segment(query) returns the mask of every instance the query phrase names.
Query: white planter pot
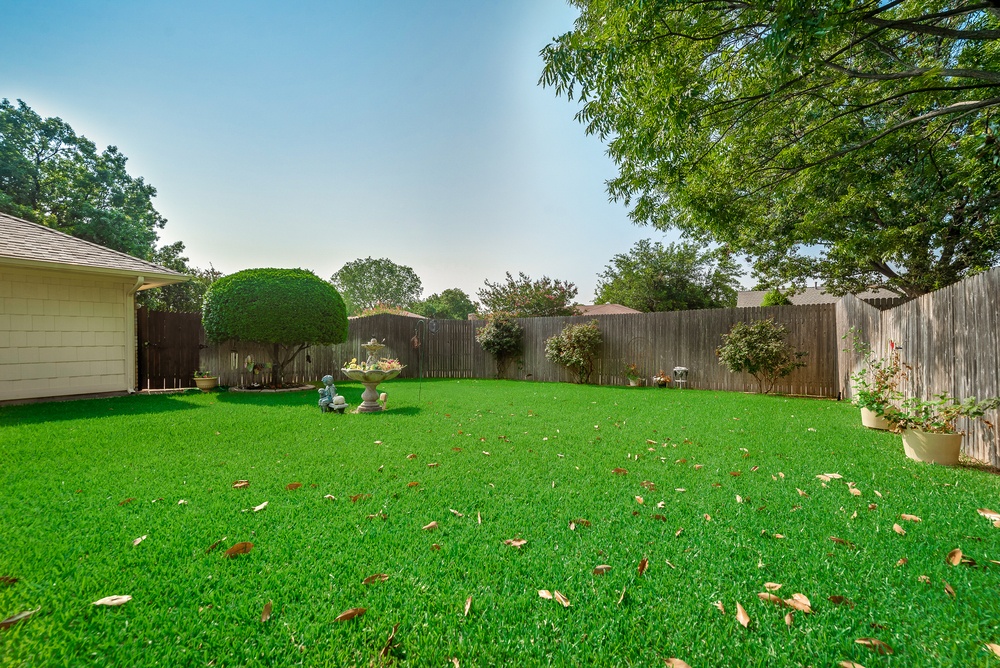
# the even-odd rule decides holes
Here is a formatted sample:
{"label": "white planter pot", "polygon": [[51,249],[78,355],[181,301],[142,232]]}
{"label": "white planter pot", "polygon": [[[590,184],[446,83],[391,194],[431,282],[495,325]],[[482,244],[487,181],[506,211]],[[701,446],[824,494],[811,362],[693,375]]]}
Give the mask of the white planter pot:
{"label": "white planter pot", "polygon": [[882,430],[888,430],[890,427],[889,423],[882,417],[873,411],[866,408],[861,408],[861,419],[863,426],[873,429]]}
{"label": "white planter pot", "polygon": [[628,379],[628,383],[630,387],[635,387],[639,385],[639,381],[636,379]]}
{"label": "white planter pot", "polygon": [[958,464],[962,444],[963,434],[944,434],[930,433],[912,429],[902,431],[902,437],[905,454],[911,459],[918,461],[951,466]]}

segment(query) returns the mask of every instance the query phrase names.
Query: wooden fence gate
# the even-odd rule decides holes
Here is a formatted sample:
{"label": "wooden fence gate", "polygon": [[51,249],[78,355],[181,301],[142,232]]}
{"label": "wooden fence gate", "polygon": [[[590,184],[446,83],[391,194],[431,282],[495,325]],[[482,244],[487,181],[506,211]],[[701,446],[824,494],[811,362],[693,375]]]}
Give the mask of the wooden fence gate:
{"label": "wooden fence gate", "polygon": [[201,313],[178,313],[151,311],[141,307],[137,312],[138,374],[138,390],[194,387],[193,374],[198,369],[201,344]]}

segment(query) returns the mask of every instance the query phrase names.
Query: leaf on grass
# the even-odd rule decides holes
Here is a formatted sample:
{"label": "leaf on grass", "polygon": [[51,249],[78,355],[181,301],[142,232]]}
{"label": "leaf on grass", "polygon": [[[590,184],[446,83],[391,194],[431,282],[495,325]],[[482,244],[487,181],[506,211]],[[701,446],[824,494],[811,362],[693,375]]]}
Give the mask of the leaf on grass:
{"label": "leaf on grass", "polygon": [[641,577],[648,568],[648,559],[645,557],[643,557],[638,566],[638,573]]}
{"label": "leaf on grass", "polygon": [[438,465],[440,464],[436,462],[432,462],[427,464],[427,467],[431,468],[440,466]]}
{"label": "leaf on grass", "polygon": [[260,621],[262,623],[266,622],[270,619],[272,611],[272,602],[268,601],[264,606],[261,615]]}
{"label": "leaf on grass", "polygon": [[92,605],[113,607],[120,606],[132,600],[131,595],[113,595],[105,597],[93,602]]}
{"label": "leaf on grass", "polygon": [[334,622],[341,622],[350,620],[365,614],[367,608],[352,608],[343,612],[335,618]]}
{"label": "leaf on grass", "polygon": [[946,563],[953,566],[957,565],[961,563],[963,554],[961,549],[956,548],[949,552],[946,558]]}
{"label": "leaf on grass", "polygon": [[862,494],[860,490],[854,487],[850,487],[850,493],[855,496],[861,496]]}
{"label": "leaf on grass", "polygon": [[787,606],[807,614],[811,614],[813,611],[808,599],[800,594],[796,594],[784,601]]}
{"label": "leaf on grass", "polygon": [[302,483],[298,482],[293,482],[286,485],[286,490],[292,491],[298,489],[302,487]]}
{"label": "leaf on grass", "polygon": [[835,605],[842,605],[852,609],[855,607],[855,603],[849,599],[843,596],[838,595],[834,595],[829,597],[827,599]]}
{"label": "leaf on grass", "polygon": [[679,528],[675,533],[675,537],[679,537],[682,533],[684,530],[683,528]]}
{"label": "leaf on grass", "polygon": [[539,590],[538,593],[541,598],[550,600],[554,598],[551,592],[547,590]]}
{"label": "leaf on grass", "polygon": [[330,494],[327,494],[322,498],[332,500],[336,500],[336,497]]}
{"label": "leaf on grass", "polygon": [[838,544],[846,546],[852,549],[856,547],[854,544],[849,541],[837,537],[831,536],[830,540]]}
{"label": "leaf on grass", "polygon": [[621,593],[617,602],[617,605],[621,605],[626,595],[626,586],[623,586],[622,592]]}
{"label": "leaf on grass", "polygon": [[398,623],[393,626],[393,627],[389,634],[385,643],[379,654],[380,658],[386,658],[399,644],[394,640],[399,627]]}
{"label": "leaf on grass", "polygon": [[751,467],[750,471],[752,472],[756,472],[759,468],[760,467],[756,465],[752,467]]}
{"label": "leaf on grass", "polygon": [[435,543],[431,545],[432,552],[433,551],[439,551],[441,550],[441,546],[438,544]]}
{"label": "leaf on grass", "polygon": [[671,668],[691,668],[691,666],[687,663],[681,659],[672,657],[665,659],[665,665]]}
{"label": "leaf on grass", "polygon": [[226,558],[232,558],[249,553],[254,546],[252,542],[239,542],[228,549],[222,555]]}
{"label": "leaf on grass", "polygon": [[820,474],[815,477],[817,478],[824,482],[830,482],[831,478],[830,477],[823,474]]}
{"label": "leaf on grass", "polygon": [[870,649],[881,655],[889,654],[893,654],[893,651],[891,647],[885,643],[875,638],[861,638],[854,641],[856,643],[869,648]]}
{"label": "leaf on grass", "polygon": [[661,509],[665,508],[665,504],[666,505],[664,501],[660,501],[662,502],[658,502],[656,505],[657,508]]}
{"label": "leaf on grass", "polygon": [[712,603],[712,605],[717,608],[720,612],[720,613],[725,614],[725,609],[723,604],[721,601],[717,601]]}
{"label": "leaf on grass", "polygon": [[767,591],[771,592],[779,590],[782,586],[782,584],[771,582],[764,583],[764,587]]}
{"label": "leaf on grass", "polygon": [[650,491],[656,491],[656,485],[652,482],[647,480],[640,483],[640,486]]}
{"label": "leaf on grass", "polygon": [[416,459],[417,457],[418,456],[414,453],[413,453],[406,455],[406,459]]}
{"label": "leaf on grass", "polygon": [[213,551],[219,546],[219,544],[226,540],[226,536],[222,539],[220,539],[211,544],[205,551],[205,554],[211,553]]}
{"label": "leaf on grass", "polygon": [[900,518],[907,521],[920,522],[922,521],[920,517],[914,515],[906,514],[900,514]]}
{"label": "leaf on grass", "polygon": [[178,505],[188,505],[189,502],[187,500],[181,499],[178,501]]}
{"label": "leaf on grass", "polygon": [[20,622],[29,618],[40,610],[42,608],[38,608],[33,610],[24,611],[7,618],[0,621],[0,629],[7,629]]}
{"label": "leaf on grass", "polygon": [[267,507],[269,502],[266,501],[255,507],[252,509],[255,513],[263,510]]}
{"label": "leaf on grass", "polygon": [[132,541],[133,546],[137,546],[147,538],[147,535],[142,535]]}
{"label": "leaf on grass", "polygon": [[428,524],[422,527],[422,529],[428,531],[432,531],[438,528],[438,523],[435,521],[433,521]]}
{"label": "leaf on grass", "polygon": [[786,538],[786,536],[782,534],[778,533],[776,533],[772,536],[776,539],[782,539]]}
{"label": "leaf on grass", "polygon": [[361,493],[362,494],[357,494],[350,497],[351,503],[356,503],[357,501],[366,499],[371,498],[371,494]]}
{"label": "leaf on grass", "polygon": [[994,521],[1000,521],[1000,513],[989,509],[983,508],[979,508],[976,512],[989,520]]}
{"label": "leaf on grass", "polygon": [[590,521],[586,519],[580,518],[576,519],[572,521],[577,525],[586,527],[590,527],[592,525]]}
{"label": "leaf on grass", "polygon": [[450,512],[454,515],[458,517],[464,517],[464,514],[454,509],[449,509]]}
{"label": "leaf on grass", "polygon": [[0,584],[8,585],[12,585],[18,582],[18,578],[10,576],[2,575],[4,576],[0,576]]}
{"label": "leaf on grass", "polygon": [[701,464],[697,464],[692,467],[696,470],[697,470],[701,469],[705,465]]}
{"label": "leaf on grass", "polygon": [[486,456],[490,456],[491,454],[490,452],[486,451],[482,451],[482,454]]}
{"label": "leaf on grass", "polygon": [[784,616],[784,623],[785,621],[787,627],[791,627],[793,623],[793,619],[794,613],[791,611]]}
{"label": "leaf on grass", "polygon": [[603,564],[595,567],[593,571],[593,575],[603,575],[613,568],[609,565]]}
{"label": "leaf on grass", "polygon": [[854,662],[843,660],[837,664],[839,668],[866,668],[862,665]]}
{"label": "leaf on grass", "polygon": [[741,475],[741,471],[733,471],[729,473],[731,474],[730,475],[734,477],[738,477]]}
{"label": "leaf on grass", "polygon": [[897,567],[905,565],[908,563],[908,559],[904,557],[904,558],[899,559],[896,563]]}
{"label": "leaf on grass", "polygon": [[661,521],[667,521],[667,519],[664,515],[660,514],[653,514],[652,517],[653,519]]}
{"label": "leaf on grass", "polygon": [[477,523],[481,525],[482,524],[481,513],[477,511]]}
{"label": "leaf on grass", "polygon": [[687,491],[686,490],[685,488],[675,488],[675,492],[683,493]]}
{"label": "leaf on grass", "polygon": [[893,529],[897,534],[902,535],[906,535],[906,531],[897,523],[893,523]]}
{"label": "leaf on grass", "polygon": [[135,497],[130,497],[123,500],[117,505],[122,506],[123,506],[132,502],[135,501]]}
{"label": "leaf on grass", "polygon": [[868,506],[868,510],[871,511],[873,511],[877,509],[877,504],[873,503],[870,503]]}
{"label": "leaf on grass", "polygon": [[761,592],[756,595],[763,601],[772,603],[781,607],[785,607],[786,605],[785,601],[779,597],[767,592]]}
{"label": "leaf on grass", "polygon": [[750,624],[751,619],[745,610],[738,601],[736,604],[737,613],[736,611],[736,618],[739,623],[746,628]]}
{"label": "leaf on grass", "polygon": [[796,490],[800,496],[804,497],[809,498],[809,495],[804,491],[798,488],[796,488]]}
{"label": "leaf on grass", "polygon": [[467,617],[471,609],[473,598],[471,594],[466,600],[464,608],[464,616]]}
{"label": "leaf on grass", "polygon": [[514,547],[519,549],[528,542],[524,539],[508,539],[504,540],[504,544],[510,546]]}
{"label": "leaf on grass", "polygon": [[742,504],[744,501],[744,500],[740,495],[736,495],[735,497],[736,501],[738,504]]}
{"label": "leaf on grass", "polygon": [[704,519],[709,522],[710,522],[712,518],[711,517],[709,514],[704,514]]}
{"label": "leaf on grass", "polygon": [[987,643],[985,646],[986,649],[991,652],[996,656],[1000,657],[1000,644],[992,643]]}
{"label": "leaf on grass", "polygon": [[232,488],[236,489],[240,489],[248,487],[250,485],[250,481],[241,479],[236,481],[232,484]]}
{"label": "leaf on grass", "polygon": [[380,512],[373,514],[366,515],[366,519],[382,519],[383,521],[387,519],[387,515],[380,511]]}
{"label": "leaf on grass", "polygon": [[930,579],[928,576],[924,575],[920,575],[919,577],[918,575],[918,581],[922,582],[923,583],[928,584],[930,583]]}
{"label": "leaf on grass", "polygon": [[557,589],[553,594],[556,601],[557,601],[565,607],[570,607],[571,605],[568,599],[560,592]]}
{"label": "leaf on grass", "polygon": [[644,504],[644,500],[643,497],[639,496],[635,496],[635,499],[637,503],[641,505]]}
{"label": "leaf on grass", "polygon": [[944,584],[944,588],[947,594],[953,598],[957,597],[955,591],[947,581],[942,580],[943,584]]}
{"label": "leaf on grass", "polygon": [[375,582],[383,582],[387,580],[389,576],[383,573],[373,575],[366,577],[363,581],[363,585],[369,585]]}

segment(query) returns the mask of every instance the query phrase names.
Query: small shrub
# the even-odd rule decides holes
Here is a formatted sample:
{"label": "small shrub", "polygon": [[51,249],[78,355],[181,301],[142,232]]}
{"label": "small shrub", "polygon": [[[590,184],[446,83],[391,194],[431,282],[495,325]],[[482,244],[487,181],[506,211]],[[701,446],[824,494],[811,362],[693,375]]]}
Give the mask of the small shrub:
{"label": "small shrub", "polygon": [[504,313],[495,313],[488,316],[486,324],[477,330],[476,339],[486,352],[494,356],[496,362],[497,378],[503,377],[510,362],[521,350],[522,344],[523,329],[514,318]]}
{"label": "small shrub", "polygon": [[788,375],[798,368],[805,366],[801,359],[808,353],[795,351],[793,347],[784,340],[787,330],[783,325],[776,324],[773,320],[767,319],[749,323],[736,323],[728,334],[723,335],[723,345],[715,351],[721,363],[734,373],[747,372],[757,381],[760,392],[766,394],[771,392],[777,380]]}
{"label": "small shrub", "polygon": [[595,356],[602,343],[602,336],[596,319],[588,323],[576,325],[566,325],[561,333],[546,340],[546,358],[552,362],[566,367],[577,376],[577,383],[588,383],[593,372]]}

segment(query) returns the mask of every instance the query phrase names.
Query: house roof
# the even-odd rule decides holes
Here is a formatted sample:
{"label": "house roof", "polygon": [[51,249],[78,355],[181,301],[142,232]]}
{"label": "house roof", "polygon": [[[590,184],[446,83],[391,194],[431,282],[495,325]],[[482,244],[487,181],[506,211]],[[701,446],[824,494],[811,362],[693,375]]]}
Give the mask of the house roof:
{"label": "house roof", "polygon": [[143,283],[139,290],[190,280],[185,274],[131,256],[66,234],[50,228],[5,214],[0,213],[0,263],[38,268],[58,269],[142,278]]}
{"label": "house roof", "polygon": [[[823,287],[809,287],[788,297],[793,305],[811,305],[836,303],[839,297],[826,293]],[[758,290],[754,291],[740,291],[737,296],[737,308],[752,307],[759,307],[767,291]],[[876,290],[858,293],[854,295],[860,299],[896,298],[900,296],[888,290],[878,289]]]}
{"label": "house roof", "polygon": [[595,305],[577,305],[576,307],[579,315],[585,316],[619,314],[631,314],[640,313],[642,312],[619,304],[599,304]]}

